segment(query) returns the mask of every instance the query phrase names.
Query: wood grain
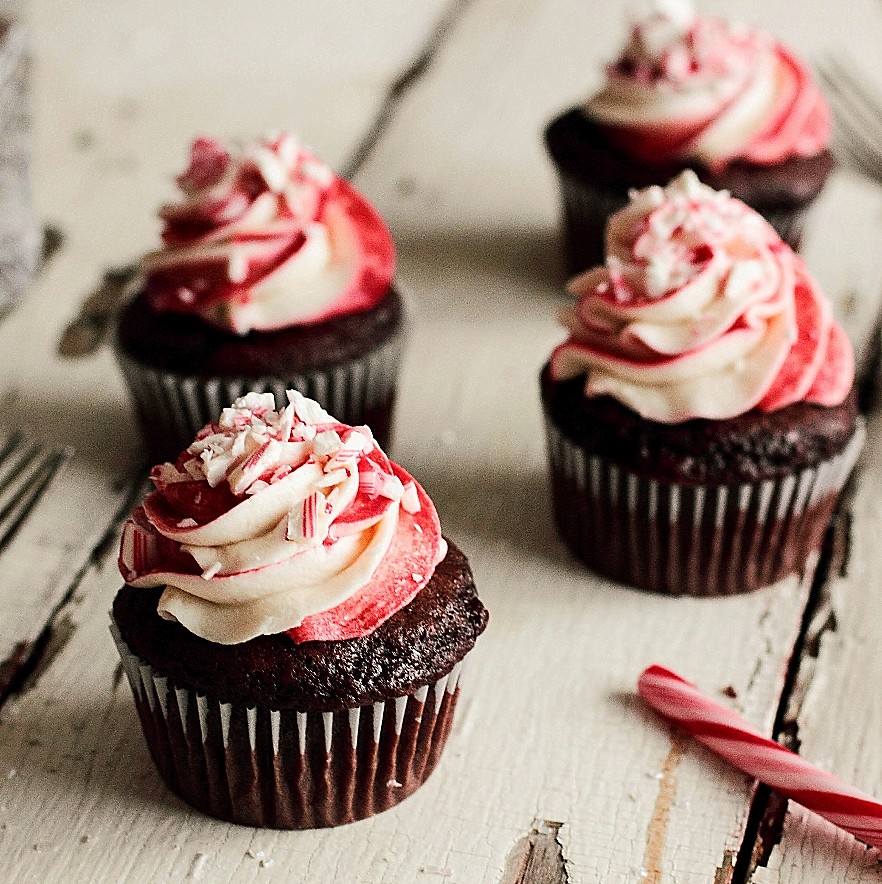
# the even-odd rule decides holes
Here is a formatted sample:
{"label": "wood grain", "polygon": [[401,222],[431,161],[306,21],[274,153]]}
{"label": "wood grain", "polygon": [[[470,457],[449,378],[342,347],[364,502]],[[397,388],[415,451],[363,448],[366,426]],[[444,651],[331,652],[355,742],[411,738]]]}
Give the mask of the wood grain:
{"label": "wood grain", "polygon": [[[24,601],[27,624],[1,633],[8,647],[48,625],[51,657],[0,716],[0,880],[115,881],[453,882],[495,884],[516,871],[526,884],[548,867],[573,884],[647,880],[685,884],[730,881],[750,810],[753,784],[661,724],[635,700],[633,688],[641,668],[654,660],[678,669],[711,693],[725,692],[752,722],[771,733],[809,588],[794,578],[748,596],[713,600],[667,598],[636,592],[592,576],[570,560],[551,528],[537,387],[538,369],[561,334],[553,315],[562,303],[555,182],[541,146],[540,130],[552,113],[588,92],[621,33],[620,3],[600,8],[577,0],[472,0],[468,3],[297,4],[265,4],[111,0],[66,6],[35,0],[31,10],[37,41],[38,202],[65,232],[65,243],[22,308],[0,324],[0,429],[31,425],[43,437],[78,446],[59,501],[48,508],[13,558],[0,552],[0,605],[46,557],[45,598]],[[412,337],[401,392],[395,455],[433,494],[446,530],[469,554],[492,622],[476,648],[445,757],[428,784],[399,807],[362,823],[327,831],[277,832],[219,824],[186,808],[162,787],[147,755],[107,629],[107,609],[120,581],[111,558],[92,555],[141,462],[121,383],[106,349],[76,361],[57,358],[58,339],[105,268],[124,264],[154,241],[154,210],[193,130],[244,134],[290,124],[337,166],[358,162],[357,183],[388,217],[400,249],[400,277],[413,313]],[[816,213],[805,256],[837,303],[860,353],[871,347],[882,273],[872,222],[880,211],[879,192],[841,174]],[[876,574],[875,565],[836,584],[862,600],[846,620],[855,637],[837,654],[826,634],[799,728],[835,700],[836,683],[852,684],[843,712],[857,707],[859,685],[874,674],[872,618],[861,619]],[[867,22],[871,0],[854,0],[865,18],[815,1],[804,13],[744,0],[738,10],[790,34],[798,49],[818,50],[818,34],[838,28],[867,54],[882,29]],[[831,884],[842,871],[792,815],[780,850],[755,880],[803,881],[787,864],[793,857]],[[881,767],[870,742],[875,712],[856,735],[818,735],[818,743],[864,771],[863,787],[872,789]],[[868,562],[877,513],[868,490],[858,504]]]}

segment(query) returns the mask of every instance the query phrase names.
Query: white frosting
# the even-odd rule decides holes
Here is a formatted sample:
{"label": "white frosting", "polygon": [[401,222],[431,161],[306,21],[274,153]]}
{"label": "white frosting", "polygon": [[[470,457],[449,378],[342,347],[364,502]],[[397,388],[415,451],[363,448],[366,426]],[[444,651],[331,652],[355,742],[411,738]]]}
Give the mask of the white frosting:
{"label": "white frosting", "polygon": [[562,317],[572,336],[552,356],[554,378],[564,379],[586,373],[586,395],[610,394],[645,417],[669,424],[693,417],[724,418],[745,412],[758,403],[778,373],[797,337],[794,303],[796,260],[765,220],[726,193],[711,190],[687,170],[665,188],[654,187],[633,194],[630,206],[609,220],[606,266],[588,271],[572,281],[569,288],[581,298],[579,306]]}
{"label": "white frosting", "polygon": [[[351,428],[337,423],[316,403],[291,390],[287,407],[276,413],[272,394],[249,393],[224,410],[217,425],[211,425],[197,437],[180,469],[167,463],[152,473],[160,492],[179,483],[193,494],[192,518],[171,519],[165,497],[157,492],[145,501],[142,517],[127,522],[119,562],[127,582],[139,587],[165,586],[158,609],[161,616],[178,621],[195,634],[219,644],[239,643],[258,635],[278,633],[298,626],[305,617],[335,608],[368,583],[402,533],[415,530],[411,516],[421,507],[414,485],[401,483],[366,428]],[[199,486],[223,490],[225,482],[239,502],[207,521],[199,519]],[[439,536],[428,572],[415,586],[423,586],[445,551]],[[192,556],[202,573],[181,566],[181,554]]]}

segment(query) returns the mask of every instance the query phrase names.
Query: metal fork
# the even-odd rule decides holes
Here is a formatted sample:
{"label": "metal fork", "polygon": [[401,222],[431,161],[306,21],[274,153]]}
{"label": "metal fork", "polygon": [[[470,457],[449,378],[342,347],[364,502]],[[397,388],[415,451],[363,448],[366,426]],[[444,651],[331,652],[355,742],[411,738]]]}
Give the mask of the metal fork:
{"label": "metal fork", "polygon": [[71,458],[73,454],[73,448],[54,445],[40,441],[26,430],[6,435],[0,433],[0,552],[4,549],[45,491],[52,480]]}
{"label": "metal fork", "polygon": [[817,68],[831,107],[835,123],[834,144],[837,152],[845,162],[870,179],[882,183],[882,96],[853,65],[835,56],[827,56]]}

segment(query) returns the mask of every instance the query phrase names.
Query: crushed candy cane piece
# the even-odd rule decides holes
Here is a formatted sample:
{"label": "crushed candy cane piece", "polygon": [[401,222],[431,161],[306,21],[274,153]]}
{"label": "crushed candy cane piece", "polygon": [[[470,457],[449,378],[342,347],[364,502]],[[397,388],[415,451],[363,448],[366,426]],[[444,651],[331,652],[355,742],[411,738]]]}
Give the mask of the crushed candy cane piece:
{"label": "crushed candy cane piece", "polygon": [[194,519],[189,517],[181,520],[177,523],[177,528],[190,528],[198,526],[198,522]]}
{"label": "crushed candy cane piece", "polygon": [[379,474],[382,481],[379,494],[392,500],[400,500],[404,491],[404,487],[400,480],[397,476],[382,473]]}
{"label": "crushed candy cane piece", "polygon": [[346,480],[349,476],[349,472],[343,469],[338,469],[324,475],[314,483],[316,487],[321,488],[331,487],[337,485]]}
{"label": "crushed candy cane piece", "polygon": [[230,487],[234,494],[242,494],[264,471],[277,465],[280,446],[276,440],[268,439],[241,464],[230,473],[228,480]]}
{"label": "crushed candy cane piece", "polygon": [[306,539],[311,539],[315,537],[318,512],[318,502],[319,494],[313,493],[303,502],[301,525],[301,535]]}
{"label": "crushed candy cane piece", "polygon": [[296,390],[287,390],[286,394],[289,401],[293,406],[296,415],[306,424],[313,424],[333,422],[333,418],[315,401],[304,396]]}
{"label": "crushed candy cane piece", "polygon": [[269,484],[273,484],[290,475],[294,468],[289,464],[282,464],[273,471],[268,480]]}
{"label": "crushed candy cane piece", "polygon": [[211,580],[221,571],[221,562],[215,561],[211,566],[202,571],[201,577],[206,580]]}
{"label": "crushed candy cane piece", "polygon": [[420,508],[420,503],[415,484],[413,481],[410,481],[404,486],[401,498],[401,505],[404,510],[411,514],[419,512]]}
{"label": "crushed candy cane piece", "polygon": [[336,453],[342,448],[343,444],[338,433],[333,430],[327,430],[321,432],[316,435],[313,443],[315,453],[320,456],[328,456]]}

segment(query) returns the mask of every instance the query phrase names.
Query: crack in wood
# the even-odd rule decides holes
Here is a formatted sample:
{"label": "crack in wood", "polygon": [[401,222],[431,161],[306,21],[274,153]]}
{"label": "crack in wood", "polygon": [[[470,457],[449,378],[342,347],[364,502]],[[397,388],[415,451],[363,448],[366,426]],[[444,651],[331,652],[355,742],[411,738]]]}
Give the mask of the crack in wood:
{"label": "crack in wood", "polygon": [[37,442],[27,433],[17,433],[9,440],[0,455],[0,553],[7,546],[21,527],[52,481],[73,455],[72,448],[51,446]]}
{"label": "crack in wood", "polygon": [[21,695],[34,688],[42,675],[47,671],[53,661],[62,651],[76,632],[76,624],[68,614],[64,614],[50,623],[38,642],[34,643],[33,649],[26,666],[21,672],[17,681],[17,688],[14,693]]}
{"label": "crack in wood", "polygon": [[[805,671],[818,656],[824,636],[837,630],[837,621],[830,593],[830,580],[835,576],[847,576],[852,540],[851,507],[862,470],[859,462],[843,491],[825,537],[780,697],[772,737],[795,752],[799,752],[798,714],[811,678]],[[788,802],[762,784],[758,784],[751,805],[740,848],[731,875],[719,881],[734,884],[748,884],[757,868],[767,865],[772,852],[782,837]],[[882,409],[882,312],[876,320],[858,361],[855,380],[860,411],[866,416]],[[728,857],[724,857],[720,872],[727,868]]]}
{"label": "crack in wood", "polygon": [[128,516],[135,502],[143,496],[144,482],[140,477],[132,483],[131,491],[122,501],[101,538],[94,544],[82,566],[73,577],[68,588],[57,605],[53,608],[39,637],[34,642],[22,642],[16,645],[16,652],[6,661],[0,663],[0,682],[0,708],[11,695],[21,696],[35,687],[41,675],[45,672],[75,634],[76,624],[67,611],[68,606],[75,601],[77,590],[90,569],[100,568],[110,549],[115,547],[122,521]]}
{"label": "crack in wood", "polygon": [[426,41],[423,49],[397,79],[393,82],[372,123],[368,128],[366,134],[353,151],[351,157],[341,168],[342,177],[352,179],[364,164],[389,125],[399,105],[405,96],[423,76],[442,47],[447,37],[474,0],[454,0],[445,9]]}
{"label": "crack in wood", "polygon": [[[823,634],[836,629],[836,620],[829,603],[829,578],[846,567],[840,557],[848,552],[851,544],[840,535],[850,530],[850,519],[840,517],[841,512],[849,506],[855,481],[853,476],[827,531],[817,565],[781,693],[772,734],[773,739],[795,752],[799,751],[797,715],[800,703],[794,703],[801,670],[808,660],[816,657]],[[731,879],[732,884],[747,884],[758,867],[767,865],[771,853],[782,837],[788,802],[762,784],[758,784],[752,800],[741,844]]]}
{"label": "crack in wood", "polygon": [[735,867],[736,859],[736,851],[730,850],[725,850],[722,864],[718,867],[714,876],[713,884],[730,884]]}
{"label": "crack in wood", "polygon": [[21,641],[16,643],[10,655],[0,663],[0,701],[8,694],[18,675],[31,653],[33,643]]}
{"label": "crack in wood", "polygon": [[517,842],[508,855],[504,872],[499,884],[568,884],[569,879],[562,845],[559,839],[559,831],[565,823],[537,818],[533,823],[531,831]]}
{"label": "crack in wood", "polygon": [[43,236],[39,267],[37,273],[43,272],[50,261],[58,252],[64,244],[65,237],[61,228],[56,225],[50,223],[45,225],[43,229]]}
{"label": "crack in wood", "polygon": [[65,359],[75,359],[92,354],[102,346],[105,341],[114,313],[128,292],[130,284],[137,274],[137,265],[129,265],[124,267],[112,268],[104,272],[101,281],[85,298],[77,314],[65,328],[59,340],[57,348],[58,355]]}
{"label": "crack in wood", "polygon": [[686,736],[675,730],[671,738],[671,745],[662,766],[659,781],[659,789],[652,815],[647,831],[646,840],[641,872],[641,879],[649,884],[659,884],[662,880],[662,865],[670,818],[677,787],[676,772],[685,751],[686,743]]}

